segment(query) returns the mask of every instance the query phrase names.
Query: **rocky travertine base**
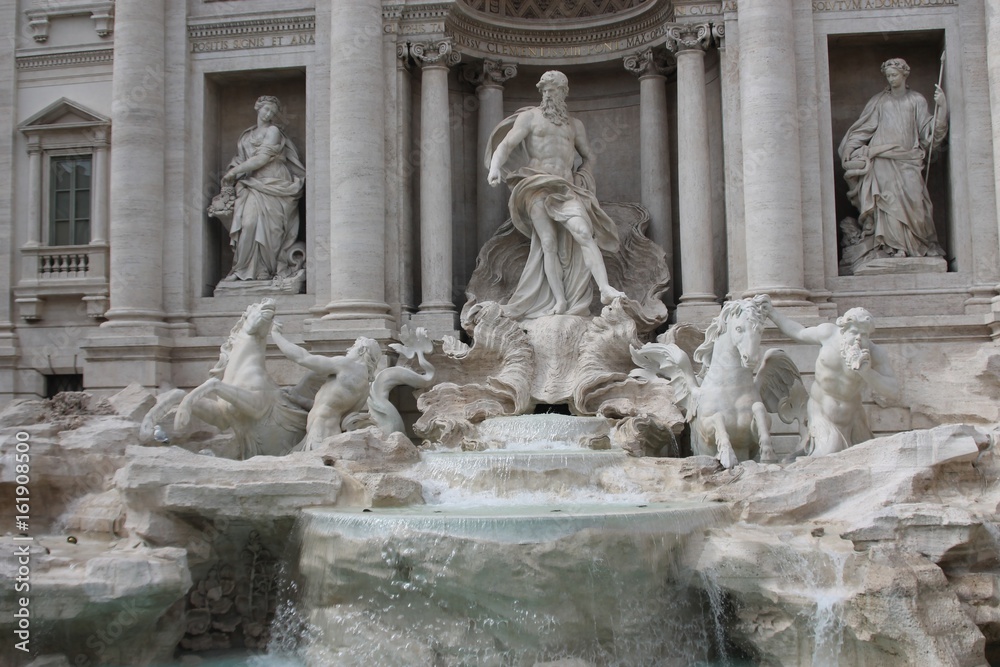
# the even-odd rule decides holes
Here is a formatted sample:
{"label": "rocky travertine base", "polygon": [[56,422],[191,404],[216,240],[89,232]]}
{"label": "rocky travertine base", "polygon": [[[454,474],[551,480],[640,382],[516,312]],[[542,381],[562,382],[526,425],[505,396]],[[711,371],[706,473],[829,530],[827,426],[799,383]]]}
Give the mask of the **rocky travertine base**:
{"label": "rocky travertine base", "polygon": [[988,429],[956,425],[874,439],[830,457],[801,459],[785,466],[744,463],[732,472],[721,472],[709,459],[642,459],[628,471],[657,500],[707,492],[706,499],[731,503],[741,519],[737,524],[711,530],[703,550],[688,554],[688,564],[718,601],[720,619],[731,641],[766,665],[904,666],[909,665],[985,665],[989,654],[995,662],[1000,641],[1000,460]]}
{"label": "rocky travertine base", "polygon": [[[765,665],[983,665],[1000,659],[1000,465],[992,427],[959,425],[907,432],[870,441],[833,456],[779,465],[740,464],[733,472],[721,471],[713,458],[627,458],[616,482],[640,487],[650,502],[708,499],[730,507],[738,520],[714,525],[679,558],[691,586],[705,591],[729,645]],[[317,451],[236,461],[194,451],[214,451],[202,442],[177,442],[176,446],[138,447],[136,416],[149,400],[135,392],[109,404],[134,419],[112,414],[105,404],[73,401],[19,403],[0,414],[0,438],[10,439],[20,429],[30,434],[32,460],[32,609],[38,655],[64,654],[72,664],[145,664],[168,657],[183,637],[188,646],[263,645],[269,609],[250,608],[241,597],[249,586],[269,586],[275,563],[284,557],[292,526],[303,507],[358,503],[377,508],[421,504],[421,485],[407,475],[414,461],[414,447],[403,437],[379,442],[374,430],[340,435]],[[0,630],[8,634],[15,603],[13,544],[9,535],[4,541],[0,581]],[[0,490],[13,494],[14,460],[0,457]]]}

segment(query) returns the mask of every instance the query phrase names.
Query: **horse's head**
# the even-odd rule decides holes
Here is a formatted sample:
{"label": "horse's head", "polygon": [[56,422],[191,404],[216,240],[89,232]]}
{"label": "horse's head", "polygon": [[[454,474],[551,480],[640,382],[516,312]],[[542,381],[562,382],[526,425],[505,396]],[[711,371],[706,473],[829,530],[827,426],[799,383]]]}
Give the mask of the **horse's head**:
{"label": "horse's head", "polygon": [[740,360],[743,367],[753,370],[758,365],[760,357],[760,342],[764,326],[765,318],[761,305],[756,299],[744,299],[728,303],[723,309],[724,315],[728,306],[730,312],[725,324],[723,333],[729,337],[739,353]]}
{"label": "horse's head", "polygon": [[727,302],[722,308],[720,313],[709,326],[705,335],[705,341],[695,353],[694,360],[703,364],[703,374],[712,361],[715,343],[726,340],[736,349],[742,366],[751,370],[756,368],[760,357],[760,341],[765,319],[760,298],[760,297]]}
{"label": "horse's head", "polygon": [[266,338],[270,331],[275,313],[276,305],[276,301],[270,298],[266,298],[261,301],[250,305],[246,310],[242,319],[242,332],[255,337],[261,337]]}

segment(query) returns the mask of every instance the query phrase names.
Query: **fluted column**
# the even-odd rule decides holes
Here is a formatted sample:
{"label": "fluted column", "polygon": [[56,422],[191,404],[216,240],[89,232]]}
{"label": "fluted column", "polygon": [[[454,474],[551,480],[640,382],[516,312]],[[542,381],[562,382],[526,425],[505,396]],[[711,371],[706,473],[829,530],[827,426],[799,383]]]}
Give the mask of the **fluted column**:
{"label": "fluted column", "polygon": [[114,150],[111,161],[109,220],[112,261],[110,273],[110,309],[103,327],[144,326],[163,322],[163,232],[165,216],[164,189],[166,138],[165,69],[165,0],[117,2],[114,45],[112,121],[114,136]]}
{"label": "fluted column", "polygon": [[794,0],[742,0],[739,6],[741,112],[742,118],[744,191],[748,294],[768,293],[778,307],[815,307],[807,300],[808,292],[804,287],[802,202],[801,198],[800,143],[798,126],[793,14]]}
{"label": "fluted column", "polygon": [[[666,76],[670,69],[665,59],[655,54],[651,48],[624,58],[624,67],[638,77],[640,84],[640,172],[641,202],[650,214],[649,237],[665,251],[667,265],[673,272],[672,208],[670,155],[666,90]],[[673,302],[673,284],[666,298],[669,302]]]}
{"label": "fluted column", "polygon": [[434,337],[453,333],[456,327],[456,313],[452,298],[453,271],[451,157],[448,91],[448,68],[459,61],[459,54],[454,51],[450,40],[445,39],[430,43],[411,44],[411,54],[421,68],[420,204],[421,302],[414,320],[417,325],[425,327]]}
{"label": "fluted column", "polygon": [[710,42],[710,26],[706,24],[670,26],[667,47],[677,55],[679,199],[682,295],[677,308],[677,321],[700,322],[710,319],[719,313],[714,287],[710,153],[708,131],[704,53]]}
{"label": "fluted column", "polygon": [[351,47],[330,68],[330,133],[329,162],[331,299],[322,320],[313,324],[309,338],[348,340],[361,334],[379,338],[389,337],[393,328],[385,291],[385,128],[384,115],[385,97],[381,40],[363,37],[381,33],[381,0],[353,0],[331,3],[331,44]]}
{"label": "fluted column", "polygon": [[490,187],[487,182],[489,167],[484,161],[488,140],[493,130],[504,118],[503,107],[503,83],[517,75],[517,66],[513,63],[506,63],[500,60],[484,59],[481,66],[472,66],[465,70],[466,78],[476,85],[476,94],[479,102],[477,148],[477,240],[479,249],[490,239],[506,218],[507,212],[507,189],[502,187]]}

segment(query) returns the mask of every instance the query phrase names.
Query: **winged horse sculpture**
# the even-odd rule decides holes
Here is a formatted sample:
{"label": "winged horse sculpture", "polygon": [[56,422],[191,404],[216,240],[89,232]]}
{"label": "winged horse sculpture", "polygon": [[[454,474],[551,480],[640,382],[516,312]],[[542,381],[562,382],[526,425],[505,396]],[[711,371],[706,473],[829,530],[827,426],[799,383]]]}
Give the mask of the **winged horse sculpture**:
{"label": "winged horse sculpture", "polygon": [[275,300],[265,299],[248,307],[221,348],[219,361],[209,373],[210,378],[189,393],[181,389],[175,389],[160,395],[156,404],[145,417],[140,428],[141,442],[150,442],[154,437],[158,422],[176,409],[174,429],[184,432],[194,415],[221,430],[233,429],[242,459],[258,455],[284,455],[302,439],[305,432],[307,412],[290,400],[268,373],[265,365],[267,341],[275,313]]}
{"label": "winged horse sculpture", "polygon": [[702,365],[696,376],[690,356],[674,343],[649,343],[638,349],[632,348],[632,358],[640,368],[632,371],[631,376],[649,380],[659,376],[669,380],[679,406],[692,426],[692,448],[696,454],[714,456],[728,469],[759,454],[762,463],[776,460],[771,440],[769,412],[776,412],[787,424],[798,417],[802,426],[800,398],[806,396],[797,367],[787,354],[777,349],[768,350],[761,359],[760,340],[770,303],[769,297],[762,295],[753,298],[727,302],[706,330],[704,342],[694,352],[693,361]]}

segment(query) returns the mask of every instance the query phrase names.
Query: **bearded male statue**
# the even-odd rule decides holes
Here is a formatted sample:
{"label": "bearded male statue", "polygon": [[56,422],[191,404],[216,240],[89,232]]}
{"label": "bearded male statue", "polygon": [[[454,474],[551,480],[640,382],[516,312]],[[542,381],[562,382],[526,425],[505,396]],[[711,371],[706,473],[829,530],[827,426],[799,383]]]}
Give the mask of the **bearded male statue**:
{"label": "bearded male statue", "polygon": [[815,375],[807,404],[809,443],[806,453],[813,456],[822,456],[840,451],[873,437],[862,403],[862,391],[866,385],[874,392],[886,398],[893,399],[898,395],[899,387],[884,349],[869,340],[875,328],[872,315],[862,307],[850,309],[834,323],[825,323],[810,327],[805,327],[774,310],[768,302],[764,310],[780,331],[796,342],[821,345],[815,366]]}
{"label": "bearded male statue", "polygon": [[[603,304],[626,295],[610,285],[602,252],[616,252],[620,246],[615,224],[599,206],[591,171],[594,159],[582,122],[567,115],[568,79],[561,71],[547,71],[536,85],[542,95],[541,106],[523,108],[500,123],[491,135],[485,160],[489,168],[488,183],[496,187],[503,179],[512,189],[508,207],[514,226],[530,240],[529,255],[517,286],[502,310],[506,316],[519,320],[551,315],[588,315],[592,297],[591,276],[598,286]],[[502,175],[501,171],[515,152],[523,149],[523,165]],[[574,170],[576,154],[582,159],[582,164]]]}

